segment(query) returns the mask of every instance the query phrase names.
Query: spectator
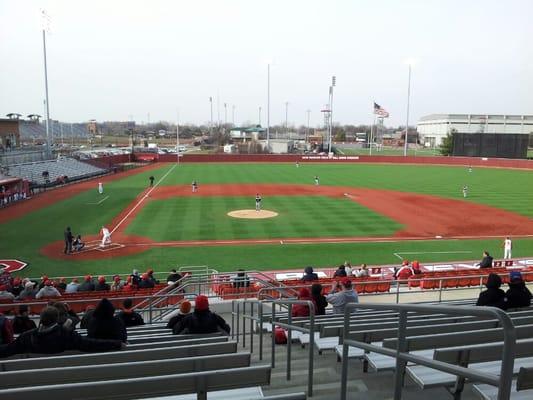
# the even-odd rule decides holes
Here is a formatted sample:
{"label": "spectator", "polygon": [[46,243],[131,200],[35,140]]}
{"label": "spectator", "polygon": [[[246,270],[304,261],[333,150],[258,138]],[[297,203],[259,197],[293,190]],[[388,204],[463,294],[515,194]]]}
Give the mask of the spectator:
{"label": "spectator", "polygon": [[506,303],[508,309],[512,308],[529,307],[531,303],[532,294],[526,286],[519,271],[511,271],[510,274],[509,288],[506,293],[507,305]]}
{"label": "spectator", "polygon": [[330,293],[326,297],[327,302],[333,306],[333,314],[343,314],[346,304],[351,303],[358,303],[358,295],[356,291],[352,287],[352,282],[348,279],[344,279],[341,283],[337,282],[333,283],[332,289]]}
{"label": "spectator", "polygon": [[95,286],[95,291],[109,291],[110,289],[109,283],[108,285],[106,282],[106,280],[104,276],[100,276],[99,275],[97,284]]}
{"label": "spectator", "polygon": [[95,285],[92,280],[92,276],[88,275],[86,275],[83,283],[79,285],[78,290],[78,292],[83,292],[94,291],[95,289]]}
{"label": "spectator", "polygon": [[[295,304],[293,305],[292,306],[291,315],[294,317],[308,317],[310,314],[310,310],[308,305],[299,304]],[[303,300],[312,301],[311,295],[309,289],[305,288],[300,288],[298,296],[298,300]]]}
{"label": "spectator", "polygon": [[51,280],[47,280],[44,287],[38,291],[35,297],[37,299],[44,298],[57,297],[61,297],[61,295],[59,291],[54,287],[53,288],[52,282]]}
{"label": "spectator", "polygon": [[133,269],[131,276],[130,274],[131,280],[131,284],[137,287],[138,287],[139,284],[141,280],[141,278],[137,269]]}
{"label": "spectator", "polygon": [[125,285],[123,286],[122,290],[125,291],[130,292],[138,289],[137,285],[133,285],[133,282],[132,275],[130,275],[127,277],[127,281]]}
{"label": "spectator", "polygon": [[120,350],[123,346],[120,341],[112,340],[96,340],[84,337],[73,331],[66,330],[58,324],[58,319],[59,315],[57,309],[53,307],[45,307],[41,313],[41,320],[38,328],[26,332],[22,334],[11,344],[0,346],[0,357],[8,357],[17,354],[29,353],[44,354],[51,354],[60,353],[69,350],[76,350],[90,352]]}
{"label": "spectator", "polygon": [[15,316],[12,323],[13,327],[13,332],[16,334],[20,334],[29,330],[35,329],[36,325],[34,321],[29,318],[29,308],[27,305],[23,304],[19,306],[19,310],[18,315]]}
{"label": "spectator", "polygon": [[13,279],[10,273],[11,272],[8,272],[6,268],[0,268],[0,286],[4,285],[5,286],[7,287],[7,290],[10,290],[13,283]]}
{"label": "spectator", "polygon": [[313,267],[309,266],[307,266],[304,270],[304,274],[301,279],[303,281],[309,281],[318,280],[319,278],[317,274],[315,273],[314,272]]}
{"label": "spectator", "polygon": [[334,278],[341,277],[347,277],[347,273],[345,267],[345,265],[343,264],[338,267],[333,276]]}
{"label": "spectator", "polygon": [[505,311],[506,307],[506,303],[505,292],[501,289],[502,281],[500,276],[491,272],[488,276],[486,284],[487,289],[480,293],[476,305],[479,306],[491,306],[499,308]]}
{"label": "spectator", "polygon": [[489,252],[485,250],[483,253],[483,258],[479,264],[479,267],[482,268],[491,268],[493,263],[493,257],[490,256]]}
{"label": "spectator", "polygon": [[138,287],[140,289],[149,289],[154,288],[155,284],[154,285],[153,279],[152,281],[147,273],[145,273],[141,276],[141,280]]}
{"label": "spectator", "polygon": [[120,319],[115,316],[114,317],[115,309],[111,302],[107,298],[103,298],[96,307],[91,318],[88,323],[87,334],[88,337],[96,339],[108,339],[119,340],[126,343],[127,337],[126,328]]}
{"label": "spectator", "polygon": [[23,290],[24,290],[24,286],[21,279],[17,277],[13,279],[13,283],[11,288],[10,291],[15,297],[18,297]]}
{"label": "spectator", "polygon": [[41,278],[41,282],[38,284],[38,288],[39,290],[43,288],[45,286],[45,282],[49,280],[48,276],[47,275],[43,275]]}
{"label": "spectator", "polygon": [[180,303],[180,306],[177,314],[170,318],[167,324],[167,328],[171,329],[186,316],[190,314],[191,310],[191,303],[187,300],[185,300]]}
{"label": "spectator", "polygon": [[182,276],[178,273],[177,273],[176,269],[172,269],[170,273],[167,278],[167,284],[170,285],[171,285],[182,279]]}
{"label": "spectator", "polygon": [[359,269],[355,271],[354,272],[354,276],[360,278],[365,277],[369,277],[369,271],[366,264],[364,262]]}
{"label": "spectator", "polygon": [[401,267],[395,272],[394,278],[395,278],[399,281],[406,281],[410,276],[414,275],[414,272],[408,260],[404,260]]}
{"label": "spectator", "polygon": [[311,296],[315,304],[315,314],[318,315],[325,315],[325,311],[328,304],[326,297],[322,294],[322,290],[323,288],[321,284],[316,283],[312,285],[311,290]]}
{"label": "spectator", "polygon": [[7,302],[15,300],[15,296],[9,291],[8,292],[8,287],[5,285],[0,285],[0,301],[5,302]]}
{"label": "spectator", "polygon": [[17,298],[18,300],[33,299],[37,293],[37,291],[35,288],[35,283],[29,280],[27,280],[24,285],[24,290],[20,292],[19,296]]}
{"label": "spectator", "polygon": [[12,322],[0,312],[0,355],[1,357],[3,347],[13,342],[14,339]]}
{"label": "spectator", "polygon": [[54,302],[49,304],[50,306],[55,307],[58,311],[58,323],[64,328],[70,330],[75,330],[76,326],[80,321],[80,320],[76,313],[73,313],[70,309],[67,303],[61,302]]}
{"label": "spectator", "polygon": [[79,286],[78,280],[77,278],[73,278],[71,282],[66,286],[65,293],[77,293],[80,285]]}
{"label": "spectator", "polygon": [[250,285],[250,279],[246,274],[246,273],[243,269],[239,269],[236,276],[234,276],[232,280],[232,284],[234,288],[240,288],[249,287]]}
{"label": "spectator", "polygon": [[352,276],[352,267],[350,262],[349,261],[345,261],[344,263],[345,271],[348,277],[351,276]]}
{"label": "spectator", "polygon": [[119,275],[115,275],[113,278],[113,282],[110,286],[110,290],[113,291],[119,291],[123,289],[124,284],[121,279]]}
{"label": "spectator", "polygon": [[219,332],[229,336],[230,331],[230,327],[223,318],[209,310],[209,306],[208,297],[200,295],[195,298],[195,308],[194,312],[188,315],[175,325],[173,331],[174,334],[200,334],[215,333]]}
{"label": "spectator", "polygon": [[125,327],[144,325],[144,321],[141,315],[133,310],[133,304],[132,299],[125,299],[123,303],[123,308],[121,312],[119,312],[118,316],[122,321]]}
{"label": "spectator", "polygon": [[412,262],[413,273],[416,275],[418,275],[422,274],[422,273],[419,261],[416,260]]}
{"label": "spectator", "polygon": [[80,328],[83,329],[87,329],[89,324],[89,322],[91,319],[95,309],[95,306],[93,305],[88,305],[86,308],[85,313],[84,313],[80,323]]}
{"label": "spectator", "polygon": [[63,277],[61,278],[60,278],[58,283],[57,285],[57,289],[61,292],[65,292],[67,285],[66,280],[67,279]]}
{"label": "spectator", "polygon": [[148,273],[148,279],[152,281],[154,283],[154,287],[157,284],[159,284],[159,280],[157,280],[154,276],[154,270],[150,268],[146,272],[147,275]]}

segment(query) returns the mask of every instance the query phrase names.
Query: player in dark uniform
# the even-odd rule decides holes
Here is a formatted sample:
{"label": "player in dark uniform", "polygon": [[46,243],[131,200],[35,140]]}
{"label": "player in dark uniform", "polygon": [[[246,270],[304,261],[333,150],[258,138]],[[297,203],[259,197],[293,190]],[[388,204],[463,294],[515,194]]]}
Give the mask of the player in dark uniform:
{"label": "player in dark uniform", "polygon": [[149,179],[150,183],[150,187],[153,187],[154,181],[155,180],[154,176],[150,176]]}
{"label": "player in dark uniform", "polygon": [[69,227],[67,227],[64,233],[64,239],[65,243],[64,254],[70,254],[72,251],[73,234],[72,235],[71,228]]}
{"label": "player in dark uniform", "polygon": [[255,208],[258,213],[261,209],[261,203],[262,199],[259,193],[257,193],[255,199]]}

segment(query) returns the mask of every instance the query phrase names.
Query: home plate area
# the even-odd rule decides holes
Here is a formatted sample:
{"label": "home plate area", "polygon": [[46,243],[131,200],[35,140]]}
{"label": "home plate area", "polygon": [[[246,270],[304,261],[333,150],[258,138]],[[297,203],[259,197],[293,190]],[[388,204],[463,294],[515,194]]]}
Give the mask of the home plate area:
{"label": "home plate area", "polygon": [[77,253],[82,253],[94,250],[97,250],[103,252],[119,249],[125,247],[125,245],[119,243],[115,243],[107,244],[103,247],[100,247],[101,241],[102,240],[94,240],[86,243],[85,247],[80,251]]}

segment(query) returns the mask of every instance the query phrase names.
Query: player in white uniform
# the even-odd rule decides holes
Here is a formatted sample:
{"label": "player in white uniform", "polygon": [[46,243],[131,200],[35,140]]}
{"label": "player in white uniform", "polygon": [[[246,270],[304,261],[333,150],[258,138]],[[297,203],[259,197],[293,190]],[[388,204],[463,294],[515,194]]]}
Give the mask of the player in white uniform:
{"label": "player in white uniform", "polygon": [[509,238],[511,237],[506,237],[503,244],[504,250],[504,259],[511,259],[512,257],[512,240]]}
{"label": "player in white uniform", "polygon": [[111,244],[111,234],[109,230],[104,226],[103,225],[101,230],[102,236],[102,240],[100,246],[100,247],[104,247],[107,244]]}
{"label": "player in white uniform", "polygon": [[103,194],[104,190],[103,187],[103,183],[99,182],[98,185],[98,190],[99,194]]}
{"label": "player in white uniform", "polygon": [[463,197],[466,198],[468,194],[468,186],[466,185],[464,185],[462,191],[463,193]]}
{"label": "player in white uniform", "polygon": [[193,193],[197,192],[198,188],[198,185],[196,181],[194,180],[192,183],[192,191]]}
{"label": "player in white uniform", "polygon": [[315,176],[314,181],[316,186],[320,185],[319,184],[319,177],[317,176]]}
{"label": "player in white uniform", "polygon": [[261,203],[262,199],[260,195],[258,194],[256,194],[255,201],[255,208],[258,213],[261,209]]}

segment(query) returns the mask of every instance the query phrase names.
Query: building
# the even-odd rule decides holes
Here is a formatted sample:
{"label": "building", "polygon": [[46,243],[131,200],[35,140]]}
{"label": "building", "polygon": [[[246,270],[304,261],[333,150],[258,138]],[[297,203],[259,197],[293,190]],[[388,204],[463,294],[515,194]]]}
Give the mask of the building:
{"label": "building", "polygon": [[18,118],[9,118],[7,119],[0,119],[0,151],[4,149],[11,149],[20,146],[20,131],[19,127],[20,121]]}
{"label": "building", "polygon": [[252,140],[257,141],[262,136],[266,133],[266,129],[259,126],[253,127],[235,127],[230,129],[229,133],[231,138],[235,143],[240,142],[246,143]]}
{"label": "building", "polygon": [[422,138],[422,142],[427,147],[433,147],[440,146],[444,137],[449,133],[454,132],[461,134],[480,134],[484,133],[497,134],[533,134],[533,115],[491,115],[469,114],[432,114],[422,117],[418,122],[417,129]]}

